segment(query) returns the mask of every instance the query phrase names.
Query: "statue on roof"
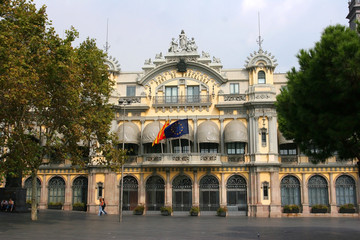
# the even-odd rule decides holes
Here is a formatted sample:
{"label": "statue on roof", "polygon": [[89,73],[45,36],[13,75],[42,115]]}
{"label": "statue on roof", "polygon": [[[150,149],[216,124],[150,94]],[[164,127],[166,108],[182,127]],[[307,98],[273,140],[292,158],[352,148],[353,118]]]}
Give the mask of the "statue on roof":
{"label": "statue on roof", "polygon": [[176,40],[174,39],[176,38],[172,38],[172,40],[170,44],[170,46],[168,52],[177,52],[178,50],[178,44]]}
{"label": "statue on roof", "polygon": [[186,50],[187,44],[188,41],[186,36],[184,30],[182,30],[180,35],[179,36],[179,46],[182,51],[185,50]]}

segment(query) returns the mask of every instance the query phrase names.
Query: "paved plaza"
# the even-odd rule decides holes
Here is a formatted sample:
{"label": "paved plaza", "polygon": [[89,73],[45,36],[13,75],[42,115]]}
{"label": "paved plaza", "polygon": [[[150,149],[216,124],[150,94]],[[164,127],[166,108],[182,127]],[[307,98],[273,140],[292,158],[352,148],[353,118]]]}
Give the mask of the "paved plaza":
{"label": "paved plaza", "polygon": [[39,221],[31,222],[29,213],[0,213],[0,240],[30,239],[43,240],[72,239],[76,240],[83,239],[97,239],[101,240],[114,239],[233,239],[279,239],[294,240],[299,239],[303,240],[312,239],[344,239],[348,240],[355,239],[360,239],[360,218],[286,218],[276,219],[264,218],[230,217],[202,216],[198,217],[182,216],[165,217],[160,215],[144,216],[125,215],[122,223],[118,223],[118,215],[110,215],[100,216],[83,212],[78,212],[50,210],[44,210],[39,212]]}

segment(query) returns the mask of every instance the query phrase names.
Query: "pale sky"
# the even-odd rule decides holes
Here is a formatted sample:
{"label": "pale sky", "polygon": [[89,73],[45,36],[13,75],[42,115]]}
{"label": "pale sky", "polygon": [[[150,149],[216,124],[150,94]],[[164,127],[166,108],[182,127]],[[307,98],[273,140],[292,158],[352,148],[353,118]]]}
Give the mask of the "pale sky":
{"label": "pale sky", "polygon": [[251,53],[259,48],[256,41],[259,35],[258,20],[258,12],[260,12],[260,30],[263,40],[262,49],[272,53],[279,62],[275,72],[287,72],[293,67],[298,67],[296,55],[300,49],[307,49],[313,47],[315,42],[319,41],[322,32],[326,26],[340,24],[348,26],[348,0],[180,0],[46,0],[34,0],[37,6],[47,5],[47,13],[60,37],[64,35],[64,31],[73,26],[79,31],[80,37],[76,44],[88,37],[96,39],[99,48],[104,48],[106,42],[107,22],[108,20],[108,41],[110,45],[109,54],[119,61],[122,71],[141,71],[145,60],[150,58],[153,60],[156,54],[161,52],[166,55],[172,38],[177,38],[183,28],[188,38],[194,37],[198,48],[198,52],[204,51],[215,57],[220,58],[224,69],[243,68],[247,57]]}

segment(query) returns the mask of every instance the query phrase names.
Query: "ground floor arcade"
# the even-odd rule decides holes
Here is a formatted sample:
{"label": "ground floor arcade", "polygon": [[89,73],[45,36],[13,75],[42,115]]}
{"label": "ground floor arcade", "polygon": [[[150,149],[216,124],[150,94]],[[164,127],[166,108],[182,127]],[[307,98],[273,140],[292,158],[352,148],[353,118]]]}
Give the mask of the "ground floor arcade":
{"label": "ground floor arcade", "polygon": [[[301,207],[300,215],[311,215],[311,207],[317,204],[329,206],[328,215],[337,216],[341,205],[352,203],[358,210],[359,202],[359,187],[356,168],[350,167],[284,167],[272,166],[211,167],[125,167],[124,177],[123,204],[123,211],[131,211],[138,205],[144,205],[147,214],[159,212],[161,206],[171,206],[175,212],[188,212],[192,206],[199,206],[202,213],[214,213],[221,206],[227,206],[229,214],[263,217],[281,217],[284,205],[296,204]],[[73,210],[77,203],[85,204],[87,211],[94,213],[98,211],[99,198],[104,197],[107,203],[107,213],[117,214],[119,207],[121,174],[113,172],[107,169],[94,167],[81,172],[70,169],[43,169],[39,172],[37,182],[38,187],[37,194],[40,208],[48,208],[52,205],[61,205],[63,210]],[[27,191],[27,200],[31,195],[31,178],[24,178],[23,184]]]}

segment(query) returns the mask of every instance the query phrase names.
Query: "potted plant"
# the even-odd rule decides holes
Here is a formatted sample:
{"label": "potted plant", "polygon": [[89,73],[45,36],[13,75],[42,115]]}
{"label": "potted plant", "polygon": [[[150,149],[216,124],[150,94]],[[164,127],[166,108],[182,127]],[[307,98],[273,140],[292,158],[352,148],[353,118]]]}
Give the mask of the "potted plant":
{"label": "potted plant", "polygon": [[328,206],[321,204],[316,204],[318,205],[313,205],[311,209],[311,213],[327,213],[328,211]]}
{"label": "potted plant", "polygon": [[172,207],[170,206],[164,206],[166,207],[161,207],[160,209],[161,213],[163,216],[167,216],[171,215],[172,211]]}
{"label": "potted plant", "polygon": [[345,205],[341,205],[339,211],[341,213],[355,213],[355,208],[353,204],[343,204]]}
{"label": "potted plant", "polygon": [[136,215],[143,215],[145,207],[143,205],[139,205],[135,207],[133,211],[133,214]]}
{"label": "potted plant", "polygon": [[198,206],[192,206],[189,212],[190,214],[190,216],[198,216],[200,212],[200,210]]}
{"label": "potted plant", "polygon": [[86,211],[86,204],[84,203],[77,202],[79,203],[74,203],[73,206],[73,210],[76,211]]}
{"label": "potted plant", "polygon": [[219,207],[217,210],[217,216],[226,217],[227,212],[227,210],[228,212],[227,207]]}
{"label": "potted plant", "polygon": [[285,205],[283,209],[283,212],[286,213],[299,213],[300,211],[300,207],[298,205],[294,204],[292,205]]}
{"label": "potted plant", "polygon": [[64,205],[60,202],[49,202],[48,205],[48,209],[55,209],[60,210],[62,209],[62,205]]}

